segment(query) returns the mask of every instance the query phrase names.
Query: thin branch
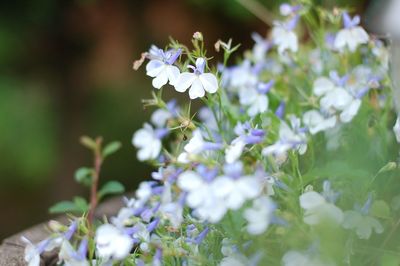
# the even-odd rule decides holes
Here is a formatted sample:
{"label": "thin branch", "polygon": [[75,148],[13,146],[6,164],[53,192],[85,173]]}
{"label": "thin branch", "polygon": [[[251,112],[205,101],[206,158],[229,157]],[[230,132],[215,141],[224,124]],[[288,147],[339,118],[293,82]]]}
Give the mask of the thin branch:
{"label": "thin branch", "polygon": [[255,16],[269,26],[273,27],[274,16],[272,12],[271,12],[264,6],[260,3],[255,0],[238,0],[236,1],[240,4]]}

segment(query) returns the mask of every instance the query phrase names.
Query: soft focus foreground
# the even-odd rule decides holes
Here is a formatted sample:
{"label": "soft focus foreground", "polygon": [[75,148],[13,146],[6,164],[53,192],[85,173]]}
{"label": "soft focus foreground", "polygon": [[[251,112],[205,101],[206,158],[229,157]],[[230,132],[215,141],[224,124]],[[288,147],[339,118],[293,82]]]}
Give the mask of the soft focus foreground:
{"label": "soft focus foreground", "polygon": [[[125,199],[126,206],[108,221],[94,221],[84,213],[72,219],[68,226],[51,223],[53,234],[41,242],[32,244],[27,238],[26,261],[38,266],[40,253],[59,247],[59,260],[69,265],[110,265],[119,261],[129,265],[397,265],[400,261],[399,239],[400,211],[399,159],[400,123],[392,105],[392,94],[389,76],[389,53],[383,41],[368,34],[360,24],[360,17],[340,8],[326,9],[306,0],[292,4],[281,4],[268,37],[253,33],[254,47],[240,56],[234,42],[222,39],[213,46],[220,56],[210,58],[205,48],[206,36],[199,32],[194,33],[190,46],[174,40],[163,50],[154,45],[134,65],[135,70],[143,64],[153,87],[152,98],[143,101],[146,108],[154,110],[148,123],[134,133],[132,143],[137,149],[137,160],[148,162],[159,169],[151,174],[151,180],[140,183],[134,197]],[[165,93],[181,96],[179,101],[165,97]]]}

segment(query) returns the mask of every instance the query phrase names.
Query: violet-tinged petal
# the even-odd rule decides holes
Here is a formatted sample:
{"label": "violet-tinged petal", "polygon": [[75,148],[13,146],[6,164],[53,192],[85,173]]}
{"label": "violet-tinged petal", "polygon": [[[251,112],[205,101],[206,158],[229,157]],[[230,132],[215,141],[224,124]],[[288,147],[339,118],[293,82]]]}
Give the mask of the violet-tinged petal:
{"label": "violet-tinged petal", "polygon": [[150,209],[145,209],[140,215],[141,219],[146,222],[149,222],[153,215],[154,214],[152,210]]}
{"label": "violet-tinged petal", "polygon": [[130,236],[140,231],[141,228],[138,226],[136,225],[131,227],[125,228],[124,227],[123,233],[127,235],[131,235]]}
{"label": "violet-tinged petal", "polygon": [[204,142],[203,147],[204,150],[219,150],[224,147],[223,146],[222,143],[216,143],[208,142]]}
{"label": "violet-tinged petal", "polygon": [[159,139],[161,139],[165,137],[169,132],[170,131],[166,128],[159,128],[161,129],[156,129],[155,132],[155,136]]}
{"label": "violet-tinged petal", "polygon": [[198,58],[196,61],[196,68],[195,73],[198,75],[205,73],[204,72],[206,62],[204,58]]}
{"label": "violet-tinged petal", "polygon": [[257,144],[262,142],[263,138],[264,137],[257,136],[247,135],[249,136],[244,136],[244,142],[247,144]]}
{"label": "violet-tinged petal", "polygon": [[343,12],[343,24],[344,28],[351,28],[352,26],[352,20],[348,13],[347,12]]}
{"label": "violet-tinged petal", "polygon": [[275,81],[273,80],[271,80],[267,83],[259,83],[258,88],[257,86],[257,91],[262,94],[265,94],[269,92],[274,84],[275,84]]}
{"label": "violet-tinged petal", "polygon": [[74,221],[69,227],[67,231],[65,232],[64,237],[65,239],[70,240],[77,229],[78,224],[77,221]]}
{"label": "violet-tinged petal", "polygon": [[285,26],[286,30],[290,31],[294,30],[295,26],[296,27],[300,17],[299,15],[295,15]]}
{"label": "violet-tinged petal", "polygon": [[357,99],[361,99],[363,97],[369,92],[370,88],[366,87],[367,88],[364,88],[360,90],[359,90],[355,96]]}
{"label": "violet-tinged petal", "polygon": [[156,219],[147,225],[147,230],[150,234],[153,230],[155,230],[159,223],[160,219],[158,218],[157,218]]}
{"label": "violet-tinged petal", "polygon": [[156,252],[153,259],[153,263],[161,263],[162,257],[162,250],[159,248],[157,248]]}
{"label": "violet-tinged petal", "polygon": [[237,161],[231,164],[225,164],[223,170],[225,174],[226,175],[235,179],[236,179],[242,176],[243,168],[243,164],[241,161]]}
{"label": "violet-tinged petal", "polygon": [[154,195],[158,195],[162,194],[162,193],[164,189],[164,187],[162,186],[155,186],[157,187],[153,187],[152,190],[152,194]]}
{"label": "violet-tinged petal", "polygon": [[265,131],[261,129],[252,129],[250,133],[251,135],[256,136],[262,137],[265,136]]}
{"label": "violet-tinged petal", "polygon": [[285,107],[286,105],[284,101],[281,101],[277,109],[276,108],[275,114],[278,118],[283,119],[284,114],[285,110]]}
{"label": "violet-tinged petal", "polygon": [[372,204],[372,196],[373,195],[369,194],[368,198],[364,205],[361,209],[361,212],[363,215],[367,215],[369,212],[370,208]]}
{"label": "violet-tinged petal", "polygon": [[168,59],[166,63],[171,65],[175,63],[175,62],[181,54],[182,53],[182,49],[179,48],[179,49],[175,51],[176,52],[172,54]]}
{"label": "violet-tinged petal", "polygon": [[208,233],[209,231],[209,227],[207,227],[195,238],[195,242],[197,245],[201,244],[201,243]]}

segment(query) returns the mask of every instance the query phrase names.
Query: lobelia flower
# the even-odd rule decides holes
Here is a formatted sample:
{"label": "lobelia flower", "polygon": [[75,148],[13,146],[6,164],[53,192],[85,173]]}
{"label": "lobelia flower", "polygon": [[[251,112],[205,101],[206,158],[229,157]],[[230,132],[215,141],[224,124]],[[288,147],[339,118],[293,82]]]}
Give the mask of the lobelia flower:
{"label": "lobelia flower", "polygon": [[184,152],[183,152],[178,156],[177,161],[180,163],[188,163],[196,158],[196,156],[200,154],[205,151],[210,151],[217,150],[223,147],[221,143],[216,143],[205,141],[203,138],[202,133],[200,129],[197,129],[193,131],[193,135],[191,139],[189,141],[184,147]]}
{"label": "lobelia flower", "polygon": [[247,106],[250,108],[247,110],[248,115],[252,117],[256,116],[256,115],[267,111],[269,102],[266,93],[271,89],[275,82],[272,80],[267,83],[260,83],[255,87],[242,87],[239,91],[239,96],[240,104]]}
{"label": "lobelia flower", "polygon": [[337,207],[332,203],[328,201],[320,194],[314,191],[309,191],[302,194],[299,199],[301,207],[305,210],[304,215],[303,221],[307,224],[312,225],[316,225],[324,221],[328,221],[332,222],[336,224],[341,224],[343,220],[343,214],[342,210]]}
{"label": "lobelia flower", "polygon": [[281,120],[279,131],[279,138],[276,143],[266,147],[262,151],[263,156],[273,155],[278,157],[286,155],[286,152],[292,149],[296,149],[300,154],[304,154],[307,149],[306,139],[307,140],[305,133],[304,134],[305,129],[300,127],[300,119],[299,119],[293,115],[290,116],[291,128],[285,121]]}
{"label": "lobelia flower", "polygon": [[[226,174],[215,178],[212,182],[212,188],[215,196],[222,200],[227,208],[233,210],[237,210],[242,207],[246,200],[252,199],[256,197],[260,194],[261,190],[259,179],[255,176],[252,175],[242,176],[242,167],[243,167],[241,162],[238,162],[233,165],[225,165],[224,169],[233,168],[223,172]],[[235,169],[235,171],[231,170]]]}
{"label": "lobelia flower", "polygon": [[[325,77],[321,77],[317,79],[314,83],[313,91],[316,96],[321,96],[320,103],[322,109],[333,114],[340,111],[339,117],[340,121],[344,123],[350,122],[357,113],[361,105],[361,100],[355,97],[347,90],[344,88],[349,76],[339,77],[336,72],[333,71],[330,73],[331,79]],[[335,83],[332,81],[334,79]]]}
{"label": "lobelia flower", "polygon": [[336,120],[337,122],[336,116],[333,116],[326,118],[318,111],[316,110],[310,110],[303,114],[303,121],[304,125],[308,128],[310,133],[313,135],[321,131],[324,131],[328,129],[333,128],[336,124]]}
{"label": "lobelia flower", "polygon": [[221,220],[225,214],[227,210],[226,204],[221,198],[216,196],[214,187],[212,184],[212,180],[215,173],[210,175],[205,178],[193,171],[186,171],[179,176],[177,182],[178,187],[187,193],[186,201],[187,205],[195,210],[195,213],[199,218],[215,223]]}
{"label": "lobelia flower", "polygon": [[289,251],[285,253],[282,259],[282,264],[285,266],[333,266],[336,265],[332,262],[324,260],[317,254],[312,254],[312,252],[302,252],[294,250],[289,250]]}
{"label": "lobelia flower", "polygon": [[152,46],[149,53],[150,60],[146,67],[147,75],[153,78],[152,84],[154,88],[159,89],[163,86],[169,81],[169,85],[174,85],[176,80],[180,73],[179,68],[173,65],[180,55],[181,53],[181,49],[175,50],[170,50],[165,52],[161,49],[159,49],[155,46]]}
{"label": "lobelia flower", "polygon": [[151,124],[145,123],[142,129],[135,132],[132,139],[132,143],[135,147],[139,149],[137,155],[137,156],[140,161],[151,160],[156,159],[159,155],[161,151],[162,147],[161,139],[168,133],[168,129],[158,129],[154,130]]}
{"label": "lobelia flower", "polygon": [[210,73],[204,73],[206,62],[204,58],[198,58],[196,61],[195,67],[190,65],[188,67],[194,71],[193,73],[185,72],[180,74],[177,79],[174,85],[176,91],[180,92],[184,92],[189,88],[189,95],[191,99],[194,99],[205,96],[205,92],[211,93],[215,93],[218,88],[218,83],[217,79],[214,74]]}
{"label": "lobelia flower", "polygon": [[261,196],[253,201],[252,207],[245,210],[243,214],[244,218],[246,219],[248,223],[246,227],[249,234],[258,235],[264,233],[267,229],[273,217],[273,214],[276,208],[276,206],[270,198],[265,196]]}
{"label": "lobelia flower", "polygon": [[266,59],[266,55],[271,46],[271,43],[266,40],[266,39],[262,37],[257,33],[252,33],[252,38],[255,42],[254,47],[253,45],[252,55],[255,62],[261,62],[265,60]]}
{"label": "lobelia flower", "polygon": [[356,207],[355,210],[351,210],[345,211],[344,215],[344,219],[342,225],[346,229],[352,229],[356,231],[357,236],[361,239],[369,239],[373,231],[378,234],[382,233],[384,231],[383,227],[379,221],[375,218],[369,215],[370,205],[371,207],[372,200],[371,195],[362,208]]}
{"label": "lobelia flower", "polygon": [[400,143],[400,117],[397,117],[396,122],[393,128],[393,133],[394,131],[395,137],[397,142]]}
{"label": "lobelia flower", "polygon": [[128,256],[133,246],[133,239],[129,236],[123,233],[121,230],[110,224],[102,224],[96,231],[95,239],[96,247],[96,253],[103,261],[114,260],[122,260]]}
{"label": "lobelia flower", "polygon": [[235,133],[238,135],[225,150],[225,161],[229,164],[231,164],[238,160],[242,153],[245,145],[250,144],[254,144],[261,143],[264,137],[265,133],[264,131],[256,128],[252,128],[248,122],[243,124],[240,121],[234,128]]}
{"label": "lobelia flower", "polygon": [[230,91],[235,92],[239,89],[245,87],[253,87],[257,85],[258,81],[257,73],[249,60],[244,60],[240,65],[228,68],[229,69],[224,70],[223,75],[227,76],[225,81],[226,83],[225,85]]}
{"label": "lobelia flower", "polygon": [[297,52],[298,50],[298,40],[297,36],[294,31],[293,31],[297,24],[299,19],[299,15],[295,15],[290,21],[285,24],[281,23],[275,22],[274,28],[272,30],[272,39],[275,45],[277,45],[279,54],[283,54],[286,50],[289,50],[293,52]]}
{"label": "lobelia flower", "polygon": [[66,265],[73,266],[89,266],[89,263],[86,258],[88,245],[88,241],[85,237],[81,242],[79,246],[77,251],[75,250],[74,249],[68,241],[64,241],[61,246],[61,248],[59,254],[59,263],[62,262]]}
{"label": "lobelia flower", "polygon": [[162,128],[166,126],[167,122],[169,119],[177,117],[179,113],[179,107],[177,107],[176,100],[172,100],[167,103],[166,108],[160,108],[153,112],[150,119],[153,124],[154,125],[158,128]]}
{"label": "lobelia flower", "polygon": [[65,242],[63,238],[61,237],[56,237],[50,238],[43,240],[35,245],[25,237],[21,236],[21,240],[26,244],[24,252],[24,259],[26,263],[27,261],[28,266],[39,266],[40,264],[40,255],[44,252],[51,251],[58,247],[64,242]]}
{"label": "lobelia flower", "polygon": [[369,40],[369,36],[366,32],[362,27],[358,26],[360,22],[360,17],[356,16],[352,19],[347,12],[343,12],[343,26],[345,27],[338,32],[334,42],[334,47],[340,51],[343,51],[345,47],[348,47],[351,52],[354,52],[360,44],[366,44]]}

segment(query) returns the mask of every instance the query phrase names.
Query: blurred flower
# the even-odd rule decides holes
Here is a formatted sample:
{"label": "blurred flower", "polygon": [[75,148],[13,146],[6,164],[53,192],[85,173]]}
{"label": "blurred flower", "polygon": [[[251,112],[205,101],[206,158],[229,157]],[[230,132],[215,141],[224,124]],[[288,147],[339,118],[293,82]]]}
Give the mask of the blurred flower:
{"label": "blurred flower", "polygon": [[102,260],[107,261],[111,259],[116,260],[121,260],[128,256],[132,248],[133,244],[133,239],[127,235],[122,232],[111,224],[102,224],[96,231],[95,239],[96,245],[96,253]]}
{"label": "blurred flower", "polygon": [[290,50],[293,52],[297,52],[298,50],[298,40],[297,36],[294,31],[293,31],[297,24],[299,19],[299,15],[295,15],[289,22],[285,24],[279,23],[275,23],[275,25],[273,29],[272,30],[272,39],[274,43],[278,46],[278,50],[279,54],[283,54],[286,50]]}
{"label": "blurred flower", "polygon": [[247,230],[250,234],[254,235],[258,235],[264,233],[268,227],[271,222],[276,207],[272,200],[268,197],[262,196],[253,201],[252,207],[245,210],[243,214],[248,223],[247,226]]}
{"label": "blurred flower", "polygon": [[305,211],[304,215],[304,219],[303,219],[306,224],[313,225],[319,224],[321,222],[325,221],[329,221],[333,222],[337,224],[341,224],[343,220],[343,214],[342,210],[337,207],[333,204],[326,201],[324,197],[318,193],[314,191],[309,191],[301,195],[299,199],[300,205]]}
{"label": "blurred flower", "polygon": [[152,159],[156,159],[160,153],[162,146],[160,139],[165,136],[166,130],[160,129],[162,130],[154,130],[150,124],[145,123],[142,129],[135,132],[132,139],[132,144],[139,149],[137,156],[140,161],[150,160]]}
{"label": "blurred flower", "polygon": [[368,35],[362,27],[358,26],[360,22],[360,17],[356,16],[352,19],[347,12],[343,12],[343,22],[344,28],[339,31],[336,37],[334,44],[335,48],[341,51],[347,46],[351,52],[354,52],[359,45],[367,43],[369,39]]}

